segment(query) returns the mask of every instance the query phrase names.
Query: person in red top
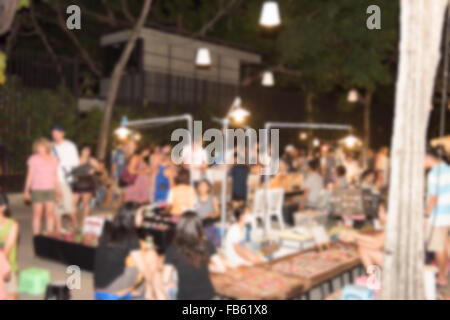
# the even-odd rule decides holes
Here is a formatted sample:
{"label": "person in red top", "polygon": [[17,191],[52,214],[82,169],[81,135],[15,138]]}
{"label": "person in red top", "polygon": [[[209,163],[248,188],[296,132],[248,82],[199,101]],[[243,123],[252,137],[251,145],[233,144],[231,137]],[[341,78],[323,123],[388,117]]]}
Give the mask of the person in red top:
{"label": "person in red top", "polygon": [[28,160],[28,169],[24,193],[24,197],[27,202],[31,200],[33,211],[32,229],[34,235],[41,233],[41,223],[42,217],[45,211],[46,223],[46,231],[51,234],[54,230],[55,224],[54,209],[56,198],[61,195],[59,181],[57,175],[58,161],[55,157],[51,155],[51,146],[50,141],[44,138],[40,138],[33,143],[33,154]]}

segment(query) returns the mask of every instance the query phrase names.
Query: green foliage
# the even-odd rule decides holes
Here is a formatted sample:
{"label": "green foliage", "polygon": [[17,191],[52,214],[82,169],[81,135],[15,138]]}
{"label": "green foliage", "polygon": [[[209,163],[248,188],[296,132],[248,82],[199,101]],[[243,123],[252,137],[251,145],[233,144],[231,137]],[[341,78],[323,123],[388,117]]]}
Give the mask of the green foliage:
{"label": "green foliage", "polygon": [[0,52],[0,85],[1,85],[5,84],[6,80],[6,76],[5,74],[6,68],[6,64],[7,58],[5,53],[1,51]]}
{"label": "green foliage", "polygon": [[30,4],[30,0],[20,0],[17,6],[17,11],[18,11],[25,8],[29,8]]}
{"label": "green foliage", "polygon": [[26,91],[21,87],[16,79],[11,79],[5,86],[0,89],[0,96],[2,96],[4,102],[0,106],[1,112],[4,116],[0,117],[0,135],[2,142],[6,147],[9,153],[8,160],[11,167],[18,171],[23,171],[25,168],[26,158],[30,155],[32,142],[39,137],[49,137],[51,128],[55,123],[59,123],[65,127],[69,138],[73,137],[75,132],[76,112],[76,101],[67,89],[61,87],[55,92],[48,90]]}

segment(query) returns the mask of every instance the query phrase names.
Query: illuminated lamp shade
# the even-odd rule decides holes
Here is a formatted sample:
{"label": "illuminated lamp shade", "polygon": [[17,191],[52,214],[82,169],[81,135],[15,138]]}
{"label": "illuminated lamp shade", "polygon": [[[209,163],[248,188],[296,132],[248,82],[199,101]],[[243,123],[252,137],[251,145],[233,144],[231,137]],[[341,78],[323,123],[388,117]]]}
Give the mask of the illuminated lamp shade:
{"label": "illuminated lamp shade", "polygon": [[278,3],[275,1],[267,1],[263,3],[263,5],[260,16],[259,23],[262,26],[266,28],[270,28],[271,29],[280,26],[281,22],[280,14],[279,9]]}
{"label": "illuminated lamp shade", "polygon": [[250,115],[249,111],[245,110],[242,106],[242,100],[239,96],[234,99],[234,100],[228,115],[231,118],[236,122],[239,123],[243,122],[243,121],[246,117]]}
{"label": "illuminated lamp shade", "polygon": [[359,100],[359,96],[357,90],[355,89],[353,89],[349,91],[347,97],[348,102],[354,103],[358,101]]}
{"label": "illuminated lamp shade", "polygon": [[320,140],[317,138],[316,137],[313,141],[313,146],[315,147],[319,147],[320,145]]}
{"label": "illuminated lamp shade", "polygon": [[127,117],[122,117],[121,122],[121,126],[114,131],[114,133],[120,140],[124,140],[125,139],[131,134],[131,130],[126,127],[128,121]]}
{"label": "illuminated lamp shade", "polygon": [[262,80],[262,86],[269,87],[270,87],[274,86],[275,82],[273,73],[271,71],[267,71],[263,73]]}
{"label": "illuminated lamp shade", "polygon": [[211,57],[210,50],[207,48],[198,48],[197,50],[195,63],[197,68],[202,69],[208,69],[210,68],[212,63],[211,61]]}
{"label": "illuminated lamp shade", "polygon": [[357,147],[357,146],[361,145],[361,141],[356,137],[352,135],[348,135],[343,141],[346,147],[351,148]]}

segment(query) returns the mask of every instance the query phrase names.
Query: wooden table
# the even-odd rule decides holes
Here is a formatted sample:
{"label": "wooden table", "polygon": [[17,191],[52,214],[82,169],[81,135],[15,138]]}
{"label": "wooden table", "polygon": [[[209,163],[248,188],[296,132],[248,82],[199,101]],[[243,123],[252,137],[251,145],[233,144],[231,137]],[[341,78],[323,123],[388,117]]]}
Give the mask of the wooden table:
{"label": "wooden table", "polygon": [[270,270],[264,265],[255,266],[241,267],[234,269],[230,269],[226,272],[222,274],[216,273],[211,273],[210,275],[217,294],[223,297],[232,299],[253,300],[284,300],[291,299],[300,295],[303,291],[303,282],[299,279],[287,276]]}
{"label": "wooden table", "polygon": [[[332,280],[338,277],[342,277],[345,273],[349,273],[350,282],[353,282],[353,277],[352,270],[361,266],[361,259],[357,256],[348,260],[333,266],[326,270],[313,276],[309,277],[293,273],[284,273],[287,275],[301,280],[303,285],[302,295],[309,299],[309,292],[312,288],[323,285],[324,283],[328,283],[329,291],[333,291],[333,287]],[[288,261],[300,256],[304,256],[305,254],[314,252],[314,249],[310,249],[281,258],[273,260],[268,263],[268,267],[272,270],[277,270],[277,265],[284,262]],[[321,287],[322,297],[325,298],[324,289]],[[343,278],[341,278],[341,286],[343,283]],[[343,243],[338,245],[346,246]]]}

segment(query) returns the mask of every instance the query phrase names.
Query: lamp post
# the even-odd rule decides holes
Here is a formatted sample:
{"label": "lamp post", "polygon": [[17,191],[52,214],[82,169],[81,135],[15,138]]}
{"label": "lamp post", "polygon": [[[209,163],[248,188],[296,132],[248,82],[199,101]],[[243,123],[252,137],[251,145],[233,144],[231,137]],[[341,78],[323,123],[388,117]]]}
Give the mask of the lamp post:
{"label": "lamp post", "polygon": [[241,123],[251,114],[247,110],[242,107],[242,100],[238,95],[234,100],[230,109],[226,116],[222,119],[218,118],[213,118],[213,120],[222,124],[222,128],[224,135],[224,143],[222,160],[223,162],[222,189],[221,187],[221,235],[222,241],[225,235],[226,215],[226,207],[227,185],[227,168],[228,142],[227,131],[229,127],[230,123],[230,119],[237,123]]}

